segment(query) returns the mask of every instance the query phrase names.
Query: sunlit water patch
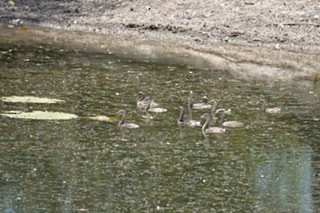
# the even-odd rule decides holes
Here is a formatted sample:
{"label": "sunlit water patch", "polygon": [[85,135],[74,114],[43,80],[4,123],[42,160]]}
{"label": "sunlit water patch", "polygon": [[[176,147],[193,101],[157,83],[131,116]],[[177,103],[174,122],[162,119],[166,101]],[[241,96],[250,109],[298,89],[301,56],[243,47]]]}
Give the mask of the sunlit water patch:
{"label": "sunlit water patch", "polygon": [[[43,46],[36,48],[14,47],[1,47],[0,54],[0,97],[23,96],[45,97],[65,101],[51,104],[40,103],[0,101],[1,112],[16,111],[28,113],[33,111],[69,113],[78,116],[71,120],[54,120],[18,119],[0,116],[0,181],[0,208],[2,212],[151,212],[157,211],[170,212],[316,212],[319,208],[319,119],[319,86],[310,83],[290,83],[237,80],[228,73],[215,70],[201,70],[148,63],[138,63],[108,55],[74,51],[56,50]],[[226,116],[226,120],[237,120],[244,123],[244,128],[227,128],[225,133],[203,135],[200,127],[177,126],[179,113],[178,106],[186,106],[190,91],[193,91],[195,101],[200,102],[202,95],[218,101],[218,108],[230,108],[232,113]],[[145,116],[146,112],[136,108],[136,93],[143,91],[168,111],[164,113],[150,113],[152,117]],[[137,129],[118,128],[118,110],[127,110],[126,122],[139,124]],[[275,114],[262,113],[258,101],[263,98],[271,106],[281,107],[281,113]],[[193,110],[192,119],[199,120],[206,110],[199,111]]]}

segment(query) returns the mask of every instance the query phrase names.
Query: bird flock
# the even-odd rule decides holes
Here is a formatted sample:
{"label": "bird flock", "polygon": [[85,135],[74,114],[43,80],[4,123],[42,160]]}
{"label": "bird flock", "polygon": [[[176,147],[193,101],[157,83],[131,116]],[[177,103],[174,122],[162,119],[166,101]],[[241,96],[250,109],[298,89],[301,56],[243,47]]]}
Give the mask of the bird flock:
{"label": "bird flock", "polygon": [[[184,106],[178,106],[177,108],[180,112],[177,122],[178,125],[183,125],[193,127],[201,127],[202,133],[205,135],[212,133],[218,134],[226,132],[226,128],[239,128],[244,126],[243,122],[234,120],[232,121],[225,121],[225,116],[231,114],[231,109],[217,109],[218,104],[216,100],[209,100],[205,95],[202,99],[202,102],[198,103],[194,103],[194,98],[193,93],[191,90],[187,101],[187,105],[189,114],[188,118],[185,118],[186,111]],[[146,112],[160,113],[167,112],[167,109],[159,107],[159,104],[145,94],[143,91],[138,92],[136,100],[137,108],[145,111]],[[139,125],[134,123],[127,123],[125,120],[126,114],[126,110],[121,110],[117,113],[121,116],[118,126],[121,128],[139,128]],[[261,99],[256,103],[261,105],[261,111],[265,113],[280,113],[282,108],[276,107],[272,108],[268,108],[265,100]],[[202,122],[197,120],[192,120],[192,110],[211,110],[203,114],[200,118],[204,121],[202,125]],[[214,126],[210,126],[211,123]]]}

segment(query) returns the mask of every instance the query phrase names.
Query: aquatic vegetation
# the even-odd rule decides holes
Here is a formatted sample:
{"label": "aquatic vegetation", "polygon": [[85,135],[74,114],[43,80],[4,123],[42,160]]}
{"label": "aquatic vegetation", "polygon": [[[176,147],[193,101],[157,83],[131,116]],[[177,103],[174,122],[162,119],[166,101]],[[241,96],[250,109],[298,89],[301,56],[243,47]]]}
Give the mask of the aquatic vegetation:
{"label": "aquatic vegetation", "polygon": [[4,102],[19,103],[44,103],[49,104],[58,103],[62,103],[66,101],[59,99],[46,98],[44,97],[26,96],[9,96],[7,97],[1,97],[0,100]]}
{"label": "aquatic vegetation", "polygon": [[66,113],[62,112],[58,112],[40,111],[25,112],[21,111],[5,111],[0,114],[2,116],[3,116],[11,118],[20,119],[42,120],[67,120],[74,119],[78,118],[78,116],[74,114]]}

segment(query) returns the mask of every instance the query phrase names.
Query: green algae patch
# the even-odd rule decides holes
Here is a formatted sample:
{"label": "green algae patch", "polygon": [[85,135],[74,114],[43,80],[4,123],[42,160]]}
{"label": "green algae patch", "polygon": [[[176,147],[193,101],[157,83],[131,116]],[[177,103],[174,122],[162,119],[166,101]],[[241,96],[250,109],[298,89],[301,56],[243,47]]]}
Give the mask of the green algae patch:
{"label": "green algae patch", "polygon": [[27,96],[10,96],[6,97],[1,97],[0,100],[4,102],[17,103],[45,103],[47,104],[62,103],[66,101],[59,99],[55,99],[43,97]]}
{"label": "green algae patch", "polygon": [[74,114],[60,112],[40,111],[25,112],[19,111],[6,111],[0,114],[0,115],[6,117],[18,119],[22,119],[39,120],[67,120],[74,119],[78,118],[78,116]]}

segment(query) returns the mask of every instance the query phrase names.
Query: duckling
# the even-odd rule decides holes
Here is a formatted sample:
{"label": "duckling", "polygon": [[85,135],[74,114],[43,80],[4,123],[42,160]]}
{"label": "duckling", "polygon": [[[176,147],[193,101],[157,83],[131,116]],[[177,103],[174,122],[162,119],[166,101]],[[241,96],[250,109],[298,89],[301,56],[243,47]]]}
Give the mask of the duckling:
{"label": "duckling", "polygon": [[194,127],[195,126],[201,126],[201,122],[200,121],[192,120],[188,120],[184,119],[184,117],[185,111],[183,106],[180,106],[178,107],[180,111],[180,115],[177,121],[178,125],[185,125]]}
{"label": "duckling", "polygon": [[220,134],[225,132],[227,130],[221,127],[211,127],[210,128],[209,123],[212,118],[210,114],[208,113],[206,113],[201,116],[202,119],[205,119],[205,122],[202,127],[202,131],[203,135],[206,135],[208,133],[215,133]]}
{"label": "duckling", "polygon": [[151,108],[152,103],[155,103],[151,100],[148,100],[148,102],[149,102],[144,110],[147,112],[147,111],[149,112],[160,113],[167,112],[167,109],[158,107]]}
{"label": "duckling", "polygon": [[125,110],[121,110],[117,113],[122,116],[121,117],[121,118],[118,124],[119,127],[122,128],[139,128],[139,125],[138,124],[130,123],[125,123],[126,110],[125,112]]}
{"label": "duckling", "polygon": [[267,107],[266,101],[263,99],[262,99],[257,102],[261,104],[261,111],[265,113],[276,114],[281,112],[281,108],[279,107],[273,107],[271,108]]}
{"label": "duckling", "polygon": [[191,109],[197,110],[210,109],[212,106],[212,101],[213,101],[215,100],[211,100],[206,103],[205,102],[199,103],[193,103],[193,99],[194,98],[190,97],[188,99],[188,108]]}
{"label": "duckling", "polygon": [[[217,101],[213,100],[209,100],[211,101],[208,101],[209,106],[210,105],[211,111],[214,115],[216,110],[217,105]],[[192,115],[193,103],[190,97],[188,99],[188,106],[189,118],[192,119]],[[207,107],[206,105],[205,107]]]}
{"label": "duckling", "polygon": [[214,100],[210,100],[208,103],[211,105],[211,109],[210,110],[212,118],[214,118],[217,112],[222,111],[222,109],[225,113],[226,114],[231,115],[231,109],[227,109],[221,108],[217,109],[218,103],[218,102]]}
{"label": "duckling", "polygon": [[226,127],[237,128],[242,127],[244,126],[243,122],[239,121],[224,121],[225,115],[226,113],[224,109],[221,109],[216,112],[217,113],[221,114],[220,122],[219,122],[222,126]]}
{"label": "duckling", "polygon": [[203,96],[202,98],[202,102],[200,103],[194,103],[193,100],[194,99],[193,96],[193,91],[190,91],[188,101],[188,107],[192,108],[193,109],[210,109],[212,105],[208,104],[208,98],[207,96]]}
{"label": "duckling", "polygon": [[153,100],[148,97],[146,97],[145,93],[141,91],[139,92],[138,92],[136,100],[137,104],[137,108],[144,109],[146,108],[150,101],[151,101],[150,106],[150,108],[154,108],[158,106],[159,104],[157,103]]}

